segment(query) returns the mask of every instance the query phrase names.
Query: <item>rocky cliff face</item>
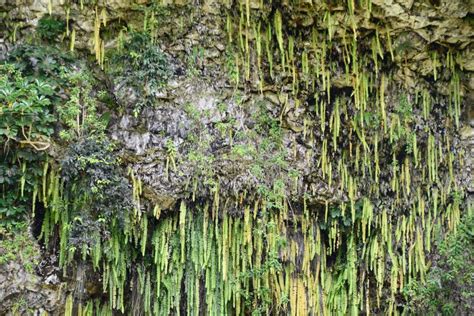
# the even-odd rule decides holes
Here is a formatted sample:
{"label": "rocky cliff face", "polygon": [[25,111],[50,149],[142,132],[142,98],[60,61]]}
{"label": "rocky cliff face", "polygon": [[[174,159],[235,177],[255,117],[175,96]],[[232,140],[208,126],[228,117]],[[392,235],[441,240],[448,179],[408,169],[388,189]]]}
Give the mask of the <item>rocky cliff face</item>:
{"label": "rocky cliff face", "polygon": [[[118,144],[114,152],[131,184],[132,207],[123,227],[110,225],[80,258],[48,263],[52,271],[38,281],[32,274],[24,274],[12,261],[0,276],[7,279],[0,291],[0,312],[12,313],[12,298],[22,296],[34,313],[85,313],[112,311],[127,314],[169,313],[234,314],[257,312],[268,314],[396,313],[403,309],[402,289],[411,279],[425,279],[435,250],[432,240],[456,229],[463,213],[472,213],[474,134],[474,73],[472,7],[466,1],[210,1],[136,1],[40,1],[1,2],[0,55],[6,58],[21,44],[36,41],[34,33],[44,16],[64,22],[65,30],[56,36],[57,45],[75,52],[78,59],[94,59],[92,72],[110,98],[97,107],[110,115],[106,136]],[[64,232],[78,215],[61,216],[67,211],[45,206],[45,214],[35,221],[49,221],[51,238],[45,245],[44,255],[71,250],[73,231]],[[64,173],[71,155],[54,138],[50,156],[58,161],[58,170],[45,177],[50,180],[62,172],[64,186],[73,179]],[[56,284],[51,293],[38,291],[54,278]],[[136,33],[147,33],[145,48]]]}

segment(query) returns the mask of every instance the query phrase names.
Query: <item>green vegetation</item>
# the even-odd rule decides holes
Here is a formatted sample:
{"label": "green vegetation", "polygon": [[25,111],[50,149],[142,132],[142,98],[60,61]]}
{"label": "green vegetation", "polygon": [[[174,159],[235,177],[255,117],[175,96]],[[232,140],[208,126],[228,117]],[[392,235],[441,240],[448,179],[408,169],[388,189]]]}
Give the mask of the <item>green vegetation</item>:
{"label": "green vegetation", "polygon": [[[9,56],[8,62],[0,65],[0,102],[3,106],[0,110],[0,135],[3,145],[3,158],[0,164],[0,178],[2,197],[0,201],[0,214],[3,218],[3,223],[16,220],[27,214],[27,210],[33,209],[38,193],[38,182],[43,173],[43,165],[47,159],[47,151],[54,142],[54,129],[60,127],[59,136],[67,142],[93,134],[102,135],[107,123],[104,118],[98,116],[96,111],[97,103],[96,98],[93,94],[93,82],[92,75],[72,65],[73,57],[52,47],[23,45],[16,48]],[[61,91],[69,91],[66,102]]]}
{"label": "green vegetation", "polygon": [[165,145],[166,147],[166,151],[167,155],[166,162],[166,172],[167,176],[169,173],[170,165],[170,163],[172,167],[174,172],[178,171],[177,170],[176,163],[176,153],[177,151],[175,146],[172,140],[170,139],[169,138]]}
{"label": "green vegetation", "polygon": [[21,222],[31,209],[31,196],[36,194],[37,189],[35,183],[41,173],[42,163],[46,157],[45,151],[51,145],[50,137],[53,133],[53,124],[55,120],[52,114],[52,102],[53,90],[52,86],[40,79],[30,79],[26,78],[10,64],[2,64],[0,68],[0,111],[0,143],[2,143],[2,158],[0,162],[0,226],[6,226]]}
{"label": "green vegetation", "polygon": [[153,106],[156,95],[160,89],[164,87],[171,75],[170,63],[167,56],[161,50],[158,46],[153,44],[149,33],[131,31],[127,40],[124,44],[123,49],[112,54],[110,58],[110,66],[107,68],[109,73],[115,80],[115,84],[120,84],[124,90],[127,87],[132,87],[139,96],[138,101],[133,106],[134,114],[138,115],[144,107]]}
{"label": "green vegetation", "polygon": [[[139,33],[129,25],[120,31],[117,48],[105,53],[107,25],[107,10],[94,2],[94,52],[103,73],[74,56],[51,46],[19,45],[0,66],[0,139],[3,147],[0,162],[0,249],[0,264],[19,259],[29,272],[36,263],[37,250],[30,241],[26,224],[41,208],[41,240],[46,248],[56,250],[65,278],[80,264],[91,267],[102,279],[102,293],[91,298],[72,292],[66,298],[65,315],[80,311],[81,316],[113,314],[302,315],[408,314],[412,313],[461,314],[472,309],[473,216],[464,196],[464,185],[458,174],[464,163],[457,130],[461,123],[462,67],[452,49],[426,49],[439,66],[433,69],[434,81],[448,90],[442,92],[425,77],[417,91],[397,82],[399,73],[414,48],[410,40],[391,42],[389,26],[380,21],[375,30],[358,29],[356,14],[363,10],[370,19],[371,1],[330,2],[302,10],[298,4],[267,4],[247,1],[227,7],[226,27],[227,49],[216,63],[231,86],[216,85],[232,95],[211,109],[202,110],[193,103],[178,104],[177,113],[190,124],[174,135],[166,127],[155,133],[159,144],[157,157],[137,157],[127,166],[122,163],[107,133],[108,117],[118,118],[116,102],[133,100],[118,109],[135,115],[136,131],[147,128],[140,117],[143,109],[156,105],[173,73],[173,64],[188,65],[189,82],[210,73],[201,42],[195,43],[187,29],[177,30],[189,51],[173,52],[173,59],[159,48],[159,33],[175,14],[161,3],[150,3],[144,8]],[[42,43],[53,44],[64,32],[65,24],[53,16],[44,16],[36,29]],[[155,168],[164,171],[161,184],[176,188],[170,196],[145,186]],[[303,10],[311,20],[304,28],[290,15]],[[210,120],[214,109],[223,120]],[[179,25],[201,28],[181,19]],[[173,200],[167,207],[156,201]],[[189,181],[183,190],[178,181]]]}
{"label": "green vegetation", "polygon": [[35,267],[38,263],[40,252],[39,246],[34,241],[28,230],[27,222],[22,222],[21,224],[17,224],[14,229],[4,227],[0,225],[0,249],[2,250],[0,254],[0,265],[2,265],[11,262],[16,262],[22,265],[23,268],[29,273],[33,273]]}
{"label": "green vegetation", "polygon": [[139,25],[143,28],[141,29],[144,34],[150,34],[152,41],[157,41],[157,34],[163,26],[169,23],[172,18],[173,5],[160,3],[162,1],[153,1],[146,6],[140,5],[135,5],[135,10],[139,10],[143,12],[143,25]]}
{"label": "green vegetation", "polygon": [[60,78],[64,67],[72,68],[77,60],[71,54],[53,46],[45,45],[36,45],[24,44],[16,47],[11,51],[7,57],[6,62],[10,64],[25,77],[32,79],[40,79],[50,84],[57,93],[61,86],[66,83]]}
{"label": "green vegetation", "polygon": [[203,69],[204,57],[204,49],[201,47],[193,47],[191,54],[187,55],[186,61],[187,67],[187,75],[191,77],[200,75],[199,74],[202,67]]}
{"label": "green vegetation", "polygon": [[63,67],[60,78],[65,81],[64,86],[70,87],[69,96],[69,100],[64,104],[56,109],[59,115],[59,120],[64,123],[64,128],[60,132],[60,138],[68,141],[88,135],[96,134],[101,135],[104,131],[108,123],[106,115],[100,117],[97,111],[97,100],[101,95],[94,96],[93,87],[94,82],[91,75],[85,70],[71,70]]}
{"label": "green vegetation", "polygon": [[472,300],[474,296],[474,217],[471,209],[462,220],[456,231],[449,235],[446,239],[438,241],[438,245],[440,257],[434,259],[429,272],[424,283],[414,280],[407,286],[405,294],[411,311],[415,313],[427,313],[430,315],[458,315],[466,312],[469,314],[473,312]]}
{"label": "green vegetation", "polygon": [[38,21],[37,32],[39,37],[43,40],[47,42],[52,42],[57,41],[59,36],[66,32],[66,23],[58,18],[50,15],[45,15]]}
{"label": "green vegetation", "polygon": [[[76,251],[84,256],[94,253],[95,248],[102,238],[109,235],[113,229],[118,229],[125,226],[128,219],[128,213],[133,209],[132,188],[127,179],[119,171],[117,158],[113,153],[113,147],[108,141],[90,136],[71,145],[61,162],[61,175],[52,172],[50,180],[53,186],[51,197],[42,196],[42,200],[46,205],[51,204],[50,211],[43,222],[42,235],[47,242],[58,216],[62,219],[61,233],[63,237],[64,246],[60,255],[61,264],[73,260]],[[60,197],[57,190],[62,190]],[[58,182],[60,176],[62,183]]]}
{"label": "green vegetation", "polygon": [[[0,229],[2,229],[2,246],[7,252],[2,258],[2,263],[18,260],[31,272],[36,263],[36,259],[28,254],[36,247],[33,239],[28,235],[26,225],[35,214],[37,208],[49,207],[44,198],[55,192],[45,190],[48,169],[55,167],[55,161],[50,162],[49,151],[58,141],[58,135],[67,147],[67,142],[94,135],[101,135],[107,123],[96,114],[96,99],[93,93],[93,80],[91,75],[71,65],[72,57],[52,47],[23,45],[18,47],[11,53],[7,62],[0,65],[0,141],[3,145],[0,166]],[[23,249],[24,253],[12,256],[13,247]],[[65,162],[63,168],[72,177],[74,170],[67,170]],[[86,181],[81,175],[76,181],[75,187],[79,184],[79,178]],[[117,185],[108,174],[108,181],[112,181],[112,185]],[[53,202],[55,208],[65,207]],[[99,189],[87,183],[89,189]],[[62,91],[69,92],[66,100]],[[87,224],[96,223],[91,219]],[[93,169],[87,166],[90,173]],[[114,209],[107,207],[110,212]],[[87,212],[82,215],[87,217]]]}

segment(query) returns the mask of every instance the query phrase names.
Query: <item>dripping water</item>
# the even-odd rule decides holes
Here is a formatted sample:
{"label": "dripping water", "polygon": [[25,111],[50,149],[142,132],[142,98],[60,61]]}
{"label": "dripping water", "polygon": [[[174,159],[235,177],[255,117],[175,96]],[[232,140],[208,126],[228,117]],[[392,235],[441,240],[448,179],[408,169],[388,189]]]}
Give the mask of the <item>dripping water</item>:
{"label": "dripping water", "polygon": [[139,282],[138,274],[135,270],[131,279],[130,286],[132,294],[131,305],[132,309],[132,313],[130,313],[134,316],[142,315],[142,295],[141,295],[139,286],[138,282]]}
{"label": "dripping water", "polygon": [[86,268],[83,262],[79,262],[77,265],[76,274],[76,279],[74,293],[75,299],[78,303],[82,304],[84,291],[85,275]]}

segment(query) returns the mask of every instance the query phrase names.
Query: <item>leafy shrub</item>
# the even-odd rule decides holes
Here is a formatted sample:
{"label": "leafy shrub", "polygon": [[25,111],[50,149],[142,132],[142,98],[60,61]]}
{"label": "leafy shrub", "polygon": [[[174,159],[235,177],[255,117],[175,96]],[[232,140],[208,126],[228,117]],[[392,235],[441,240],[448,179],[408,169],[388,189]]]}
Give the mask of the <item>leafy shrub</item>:
{"label": "leafy shrub", "polygon": [[36,45],[29,45],[26,44],[17,46],[14,50],[10,52],[6,62],[12,65],[25,77],[31,77],[42,80],[47,82],[55,88],[62,87],[65,82],[61,79],[60,75],[64,67],[70,67],[75,61],[73,56],[58,49],[50,46]]}
{"label": "leafy shrub", "polygon": [[64,128],[59,134],[62,139],[69,141],[86,135],[97,134],[102,134],[107,125],[107,121],[98,115],[97,110],[97,98],[93,94],[93,77],[85,70],[71,70],[64,68],[60,76],[66,83],[69,88],[68,100],[56,109],[59,115],[59,118]]}
{"label": "leafy shrub", "polygon": [[[54,208],[63,214],[69,214],[71,219],[67,226],[62,227],[61,235],[66,233],[64,240],[71,249],[80,248],[86,252],[102,238],[108,238],[111,228],[120,229],[124,226],[129,211],[133,209],[131,186],[126,177],[119,173],[118,160],[114,155],[112,145],[105,139],[104,132],[107,121],[97,114],[98,98],[104,98],[104,93],[96,93],[98,85],[92,74],[85,65],[51,47],[23,45],[14,50],[5,63],[0,65],[0,143],[4,144],[0,157],[0,227],[11,233],[25,223],[25,219],[35,204],[34,197],[38,193],[50,143],[58,140],[57,135],[64,141],[62,145],[67,148],[62,158],[55,157],[61,164],[61,174],[53,173],[49,175],[61,183],[61,199],[53,202]],[[43,222],[41,235],[47,244],[52,225],[46,218]],[[74,251],[70,250],[72,254],[69,259],[73,258]],[[60,254],[60,261],[66,257]]]}
{"label": "leafy shrub", "polygon": [[439,252],[440,258],[434,261],[434,265],[431,269],[424,284],[417,281],[412,281],[405,290],[406,296],[408,300],[410,309],[416,313],[427,313],[430,315],[474,315],[474,214],[468,214],[464,219],[456,231],[439,243]]}
{"label": "leafy shrub", "polygon": [[[26,77],[35,78],[39,78],[50,85],[53,91],[52,98],[53,106],[58,117],[61,129],[59,135],[63,140],[71,141],[78,137],[88,134],[102,133],[108,123],[100,117],[97,112],[97,99],[104,95],[96,95],[94,91],[96,87],[96,82],[85,64],[79,62],[70,55],[52,47],[48,46],[43,46],[21,45],[14,50],[9,56],[8,61],[20,72]],[[67,97],[67,101],[63,100]]]}
{"label": "leafy shrub", "polygon": [[40,38],[46,41],[51,42],[55,41],[58,37],[60,35],[65,32],[66,23],[58,18],[53,16],[45,15],[39,20],[37,28],[37,32]]}
{"label": "leafy shrub", "polygon": [[2,137],[6,146],[11,141],[19,143],[34,145],[34,143],[24,143],[27,141],[33,141],[43,137],[47,137],[51,135],[53,131],[51,124],[54,120],[50,108],[53,91],[50,85],[40,80],[30,80],[25,78],[9,64],[4,65],[0,65],[0,102],[6,106],[1,109],[2,114],[0,117],[0,137]]}
{"label": "leafy shrub", "polygon": [[71,145],[61,164],[62,175],[65,185],[64,191],[67,197],[71,218],[75,218],[72,225],[69,243],[74,246],[91,246],[96,238],[107,234],[109,227],[116,224],[123,226],[129,213],[133,208],[131,186],[128,181],[119,171],[117,158],[113,153],[113,147],[107,140],[94,137],[89,137]]}
{"label": "leafy shrub", "polygon": [[111,57],[111,63],[108,71],[114,78],[115,85],[121,85],[131,87],[141,96],[139,102],[133,106],[136,114],[146,106],[152,105],[155,96],[159,89],[164,87],[171,75],[171,72],[168,58],[161,50],[158,46],[153,44],[150,37],[147,33],[139,32],[132,32],[128,40],[124,45],[124,49],[116,52]]}
{"label": "leafy shrub", "polygon": [[53,132],[54,117],[51,113],[51,100],[53,93],[52,86],[39,79],[32,80],[24,77],[10,64],[0,65],[0,103],[2,107],[0,111],[0,142],[3,146],[0,157],[0,225],[12,225],[18,222],[24,214],[31,206],[29,201],[34,189],[35,179],[41,175],[42,163],[45,157],[43,150],[47,149],[49,145],[49,137]]}
{"label": "leafy shrub", "polygon": [[0,142],[3,146],[0,156],[0,225],[17,225],[32,206],[32,196],[39,179],[43,174],[43,164],[47,156],[46,151],[55,135],[55,127],[64,141],[71,141],[90,135],[102,135],[107,123],[97,112],[97,98],[94,94],[94,81],[92,75],[86,71],[84,66],[76,66],[70,56],[46,46],[36,46],[24,45],[16,48],[8,58],[6,63],[0,65],[0,104],[5,105],[0,108]]}

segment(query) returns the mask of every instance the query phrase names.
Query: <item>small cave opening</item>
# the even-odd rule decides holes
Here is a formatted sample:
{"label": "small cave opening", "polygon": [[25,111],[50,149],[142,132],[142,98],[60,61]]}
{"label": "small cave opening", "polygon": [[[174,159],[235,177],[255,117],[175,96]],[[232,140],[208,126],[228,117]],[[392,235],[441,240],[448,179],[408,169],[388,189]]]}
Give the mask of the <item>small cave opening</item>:
{"label": "small cave opening", "polygon": [[31,226],[31,231],[35,239],[39,240],[39,238],[41,234],[42,226],[44,219],[46,211],[43,203],[38,201],[37,201],[35,205],[35,211],[33,216],[33,220]]}

